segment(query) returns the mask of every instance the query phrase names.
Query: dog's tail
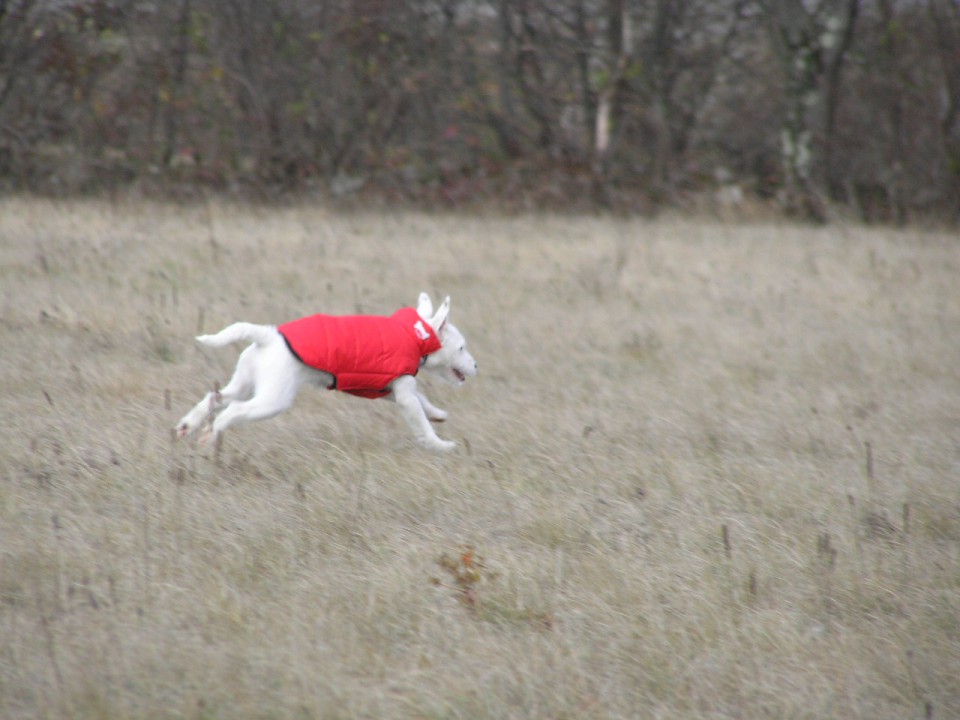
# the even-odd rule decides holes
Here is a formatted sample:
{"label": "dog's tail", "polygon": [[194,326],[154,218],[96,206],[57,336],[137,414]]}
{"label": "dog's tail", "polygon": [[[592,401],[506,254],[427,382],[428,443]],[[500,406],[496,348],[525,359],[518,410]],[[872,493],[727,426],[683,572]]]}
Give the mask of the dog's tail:
{"label": "dog's tail", "polygon": [[264,346],[275,340],[279,336],[274,326],[256,324],[244,322],[237,322],[212,335],[201,335],[196,337],[197,342],[214,347],[221,347],[236,342],[252,342],[260,346]]}

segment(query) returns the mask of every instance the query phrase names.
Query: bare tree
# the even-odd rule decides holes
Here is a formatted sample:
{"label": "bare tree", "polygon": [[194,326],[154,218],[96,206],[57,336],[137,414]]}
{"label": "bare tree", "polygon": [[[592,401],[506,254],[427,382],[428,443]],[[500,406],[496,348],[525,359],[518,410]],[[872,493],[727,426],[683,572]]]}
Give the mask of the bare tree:
{"label": "bare tree", "polygon": [[950,204],[953,208],[954,218],[960,213],[960,0],[929,0],[928,10],[936,42],[937,58],[943,77],[944,100],[940,112],[940,136],[947,164]]}
{"label": "bare tree", "polygon": [[173,63],[170,81],[169,96],[164,115],[163,163],[169,164],[177,148],[178,116],[179,112],[178,105],[174,100],[183,95],[190,50],[189,25],[191,18],[191,0],[180,0],[175,29],[169,36],[167,52]]}
{"label": "bare tree", "polygon": [[852,40],[859,0],[759,0],[771,43],[779,59],[783,80],[784,112],[780,142],[785,184],[787,209],[801,216],[822,221],[825,217],[824,198],[814,174],[817,147],[815,134],[822,125],[825,109],[832,122],[835,101],[839,93],[839,69]]}
{"label": "bare tree", "polygon": [[26,85],[37,81],[38,59],[46,49],[34,36],[35,25],[34,14],[35,1],[13,2],[2,0],[0,4],[0,174],[5,175],[16,171],[23,166],[22,156],[29,148],[32,143],[30,127],[24,123],[24,114],[7,109],[22,87],[25,95],[31,94]]}

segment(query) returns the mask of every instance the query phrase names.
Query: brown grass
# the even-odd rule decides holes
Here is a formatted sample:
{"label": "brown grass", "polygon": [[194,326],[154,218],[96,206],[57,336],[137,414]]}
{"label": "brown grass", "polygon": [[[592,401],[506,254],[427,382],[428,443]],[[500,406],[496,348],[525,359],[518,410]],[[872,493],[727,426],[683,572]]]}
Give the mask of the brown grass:
{"label": "brown grass", "polygon": [[[533,216],[508,219],[397,213],[341,214],[322,208],[263,209],[7,199],[0,209],[0,718],[947,718],[960,716],[960,246],[954,235],[915,231]],[[459,394],[440,386],[431,394],[453,417],[440,431],[462,445],[456,455],[439,457],[417,450],[391,405],[305,390],[292,413],[230,431],[219,454],[171,441],[171,426],[205,389],[227,378],[237,352],[201,350],[191,337],[238,319],[272,323],[310,312],[384,312],[414,301],[420,289],[453,294],[455,320],[469,337],[482,374]]]}

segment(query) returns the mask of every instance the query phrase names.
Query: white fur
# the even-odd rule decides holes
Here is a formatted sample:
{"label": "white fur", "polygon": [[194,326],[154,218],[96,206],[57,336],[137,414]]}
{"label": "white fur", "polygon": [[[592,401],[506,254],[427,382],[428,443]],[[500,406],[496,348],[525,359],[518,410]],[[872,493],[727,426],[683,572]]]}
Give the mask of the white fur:
{"label": "white fur", "polygon": [[[233,377],[222,389],[209,393],[180,420],[177,426],[177,435],[183,438],[207,424],[200,443],[208,444],[234,423],[270,418],[289,408],[302,384],[307,381],[329,388],[333,378],[330,374],[307,367],[293,355],[275,326],[236,322],[214,335],[201,335],[195,339],[206,345],[218,348],[239,341],[251,343],[240,355]],[[435,314],[429,295],[421,292],[416,311],[430,324],[441,343],[441,349],[427,356],[422,369],[437,375],[449,384],[457,386],[477,372],[476,362],[467,350],[463,335],[449,322],[450,298],[446,298]],[[395,402],[419,444],[434,451],[447,451],[455,448],[455,443],[438,437],[429,422],[444,422],[449,414],[435,406],[418,390],[416,376],[403,375],[392,382],[387,398]]]}

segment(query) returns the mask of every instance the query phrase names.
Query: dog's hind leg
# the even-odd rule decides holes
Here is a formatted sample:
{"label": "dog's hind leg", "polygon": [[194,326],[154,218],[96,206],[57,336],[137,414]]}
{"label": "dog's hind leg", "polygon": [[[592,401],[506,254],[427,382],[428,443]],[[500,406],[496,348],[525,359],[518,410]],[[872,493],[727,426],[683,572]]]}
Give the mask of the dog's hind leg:
{"label": "dog's hind leg", "polygon": [[[292,357],[284,344],[280,343],[265,348],[257,347],[255,361],[250,363],[244,378],[250,377],[248,381],[238,381],[238,386],[251,389],[252,393],[225,404],[213,420],[211,426],[200,441],[204,444],[216,439],[218,435],[235,423],[270,418],[291,407],[303,378],[298,361]],[[230,388],[229,384],[221,393],[225,395]]]}
{"label": "dog's hind leg", "polygon": [[215,417],[209,430],[199,441],[203,444],[207,444],[215,439],[225,430],[236,423],[269,418],[281,413],[289,408],[294,400],[296,389],[294,385],[288,385],[273,390],[262,391],[259,387],[256,394],[248,400],[236,401],[228,405]]}
{"label": "dog's hind leg", "polygon": [[212,420],[217,414],[232,402],[249,398],[254,392],[254,355],[257,350],[256,346],[252,345],[241,353],[235,371],[229,382],[222,389],[211,391],[178,422],[176,430],[178,437],[183,438],[194,432],[205,423]]}
{"label": "dog's hind leg", "polygon": [[221,403],[221,397],[219,391],[215,390],[207,393],[202,400],[195,405],[190,411],[179,420],[176,427],[177,436],[182,439],[194,432],[211,416],[217,412]]}

